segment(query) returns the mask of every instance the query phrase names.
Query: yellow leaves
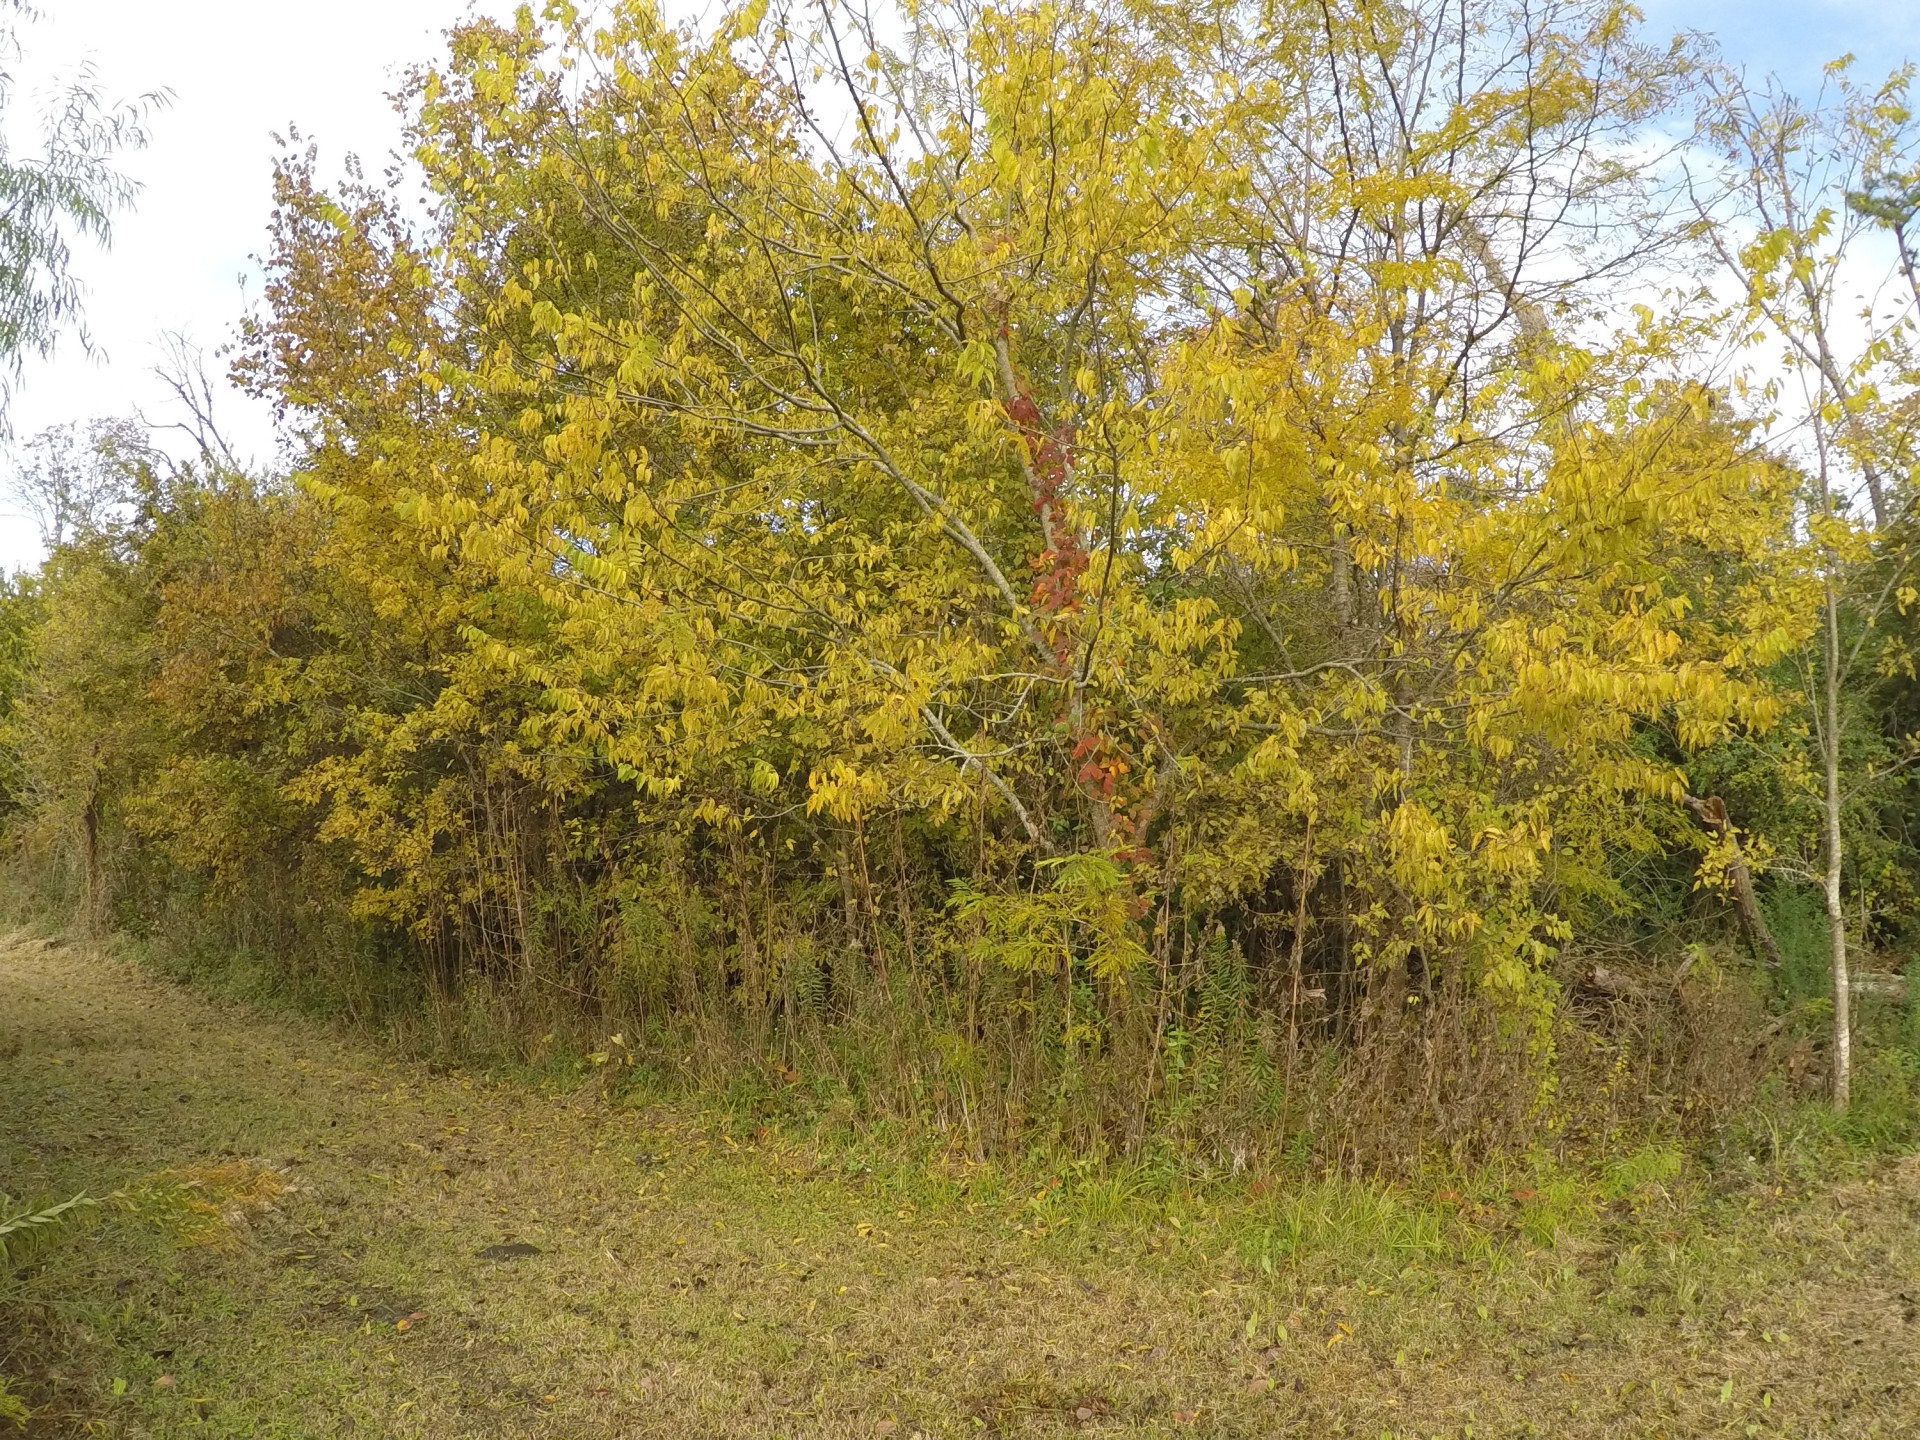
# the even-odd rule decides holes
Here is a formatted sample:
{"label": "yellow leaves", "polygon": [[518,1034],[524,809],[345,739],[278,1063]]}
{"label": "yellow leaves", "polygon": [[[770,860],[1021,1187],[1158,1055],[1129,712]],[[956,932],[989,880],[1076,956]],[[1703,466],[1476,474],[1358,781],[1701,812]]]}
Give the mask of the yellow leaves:
{"label": "yellow leaves", "polygon": [[[768,11],[768,0],[745,0],[727,18],[727,25],[722,37],[725,42],[736,42],[756,33],[764,24]],[[878,70],[878,56],[868,56],[869,67]]]}
{"label": "yellow leaves", "polygon": [[223,1249],[236,1248],[249,1222],[291,1188],[286,1178],[275,1170],[242,1159],[159,1171],[110,1196],[109,1203],[175,1235],[181,1244]]}
{"label": "yellow leaves", "polygon": [[[993,344],[985,338],[975,337],[957,347],[953,364],[954,377],[965,387],[990,392],[997,387],[997,355]],[[997,432],[1003,422],[998,406],[989,400],[975,403],[972,412],[977,421],[985,421],[986,428],[978,433],[989,434]]]}
{"label": "yellow leaves", "polygon": [[[1148,961],[1136,918],[1136,897],[1127,872],[1106,855],[1083,853],[1042,861],[1040,870],[1051,882],[1047,888],[1017,894],[992,894],[964,881],[954,881],[950,911],[955,920],[972,932],[968,948],[980,958],[1018,971],[1041,972],[1064,970],[1078,961],[1093,978],[1118,983]],[[1090,1040],[1097,1034],[1092,1028],[1077,1028],[1067,1041]]]}
{"label": "yellow leaves", "polygon": [[[1804,641],[1802,594],[1771,562],[1790,532],[1792,476],[1761,458],[1710,387],[1683,381],[1689,319],[1592,295],[1513,321],[1525,277],[1504,276],[1509,176],[1546,129],[1601,103],[1601,58],[1557,37],[1527,92],[1495,73],[1430,108],[1389,158],[1327,146],[1298,97],[1369,67],[1375,20],[1275,17],[1258,74],[1232,65],[1198,20],[1049,3],[967,16],[963,92],[862,41],[839,59],[783,37],[868,108],[844,154],[813,145],[802,100],[742,56],[770,21],[756,0],[704,32],[671,30],[650,7],[616,7],[597,28],[478,32],[422,90],[418,154],[443,205],[444,243],[429,252],[375,201],[346,195],[344,230],[311,194],[289,239],[284,395],[324,417],[310,489],[341,517],[338,564],[422,653],[432,723],[367,722],[366,759],[320,763],[298,782],[383,877],[396,913],[445,882],[444,851],[475,852],[462,777],[424,808],[397,781],[469,746],[561,807],[636,806],[652,831],[807,843],[887,816],[911,816],[944,846],[973,826],[1033,883],[957,905],[953,919],[1002,964],[1125,976],[1146,952],[1141,910],[1187,885],[1227,900],[1340,852],[1362,933],[1473,950],[1520,995],[1556,922],[1543,897],[1673,782],[1635,754],[1651,729],[1697,746],[1780,713],[1756,671]],[[1590,300],[1619,333],[1576,344]],[[1817,542],[1858,554],[1855,529],[1829,524]],[[1427,236],[1404,217],[1438,210],[1461,219]]]}
{"label": "yellow leaves", "polygon": [[1485,825],[1476,838],[1475,847],[1478,859],[1492,875],[1504,882],[1519,885],[1530,884],[1541,872],[1543,857],[1551,846],[1554,834],[1551,826],[1536,818],[1508,826]]}
{"label": "yellow leaves", "polygon": [[780,776],[778,770],[763,758],[755,757],[751,764],[749,786],[754,793],[761,795],[770,795],[776,792],[780,783]]}
{"label": "yellow leaves", "polygon": [[808,777],[808,795],[806,806],[808,814],[825,814],[842,821],[853,821],[864,817],[880,805],[887,793],[886,778],[869,769],[863,769],[846,760],[836,759],[825,766],[811,772]]}
{"label": "yellow leaves", "polygon": [[866,737],[880,747],[890,749],[900,747],[915,730],[917,717],[914,707],[891,696],[889,702],[866,712],[860,719],[860,728]]}
{"label": "yellow leaves", "polygon": [[1437,899],[1449,894],[1450,885],[1449,862],[1455,846],[1446,827],[1423,804],[1406,800],[1395,807],[1389,815],[1386,830],[1392,849],[1392,863],[1397,879],[1411,894]]}

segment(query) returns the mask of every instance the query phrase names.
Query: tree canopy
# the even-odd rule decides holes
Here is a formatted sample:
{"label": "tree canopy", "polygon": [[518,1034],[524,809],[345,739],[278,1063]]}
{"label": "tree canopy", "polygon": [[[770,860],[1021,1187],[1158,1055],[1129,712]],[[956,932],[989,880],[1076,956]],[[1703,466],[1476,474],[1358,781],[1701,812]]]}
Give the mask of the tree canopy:
{"label": "tree canopy", "polygon": [[[95,438],[125,503],[57,536],[10,727],[25,841],[105,915],[222,932],[373,1006],[413,990],[543,1027],[556,1013],[646,1036],[660,1064],[828,1082],[997,1146],[1047,1128],[1086,1145],[1257,1142],[1362,1158],[1603,1134],[1625,1104],[1677,1125],[1780,1059],[1744,1011],[1790,983],[1769,922],[1818,892],[1838,991],[1825,1044],[1845,1098],[1849,955],[1901,945],[1916,903],[1903,788],[1910,749],[1916,158],[1906,71],[1818,110],[1749,91],[1694,42],[1652,43],[1631,7],[1606,0],[1051,4],[743,7],[696,28],[632,2],[463,25],[400,97],[425,205],[355,170],[333,184],[296,148],[278,166],[264,299],[234,351],[235,376],[274,404],[298,452],[289,476],[246,476],[213,447],[182,468],[129,439]],[[1674,963],[1677,918],[1714,937],[1726,895],[1760,959]],[[1861,258],[1891,239],[1897,272],[1861,345],[1841,321]],[[1614,1004],[1653,985],[1676,998],[1651,1022]]]}

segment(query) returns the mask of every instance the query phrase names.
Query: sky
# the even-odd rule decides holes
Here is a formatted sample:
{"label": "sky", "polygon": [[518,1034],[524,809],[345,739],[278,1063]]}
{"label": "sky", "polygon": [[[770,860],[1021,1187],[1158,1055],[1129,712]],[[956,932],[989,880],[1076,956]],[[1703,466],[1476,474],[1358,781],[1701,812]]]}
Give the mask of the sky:
{"label": "sky", "polygon": [[[83,65],[91,66],[109,96],[130,96],[165,87],[173,99],[153,120],[153,144],[123,166],[144,188],[135,211],[119,220],[111,249],[79,253],[92,353],[69,341],[51,362],[29,362],[10,409],[13,432],[23,438],[54,424],[141,413],[156,421],[170,418],[166,392],[153,372],[168,333],[180,333],[210,354],[226,341],[259,285],[254,257],[263,247],[276,135],[294,128],[321,146],[321,174],[336,173],[346,154],[357,153],[375,173],[398,142],[398,120],[386,99],[409,65],[436,57],[444,30],[468,12],[466,0],[51,0],[37,0],[42,18],[23,29],[21,56],[10,66],[16,85],[10,129]],[[1825,60],[1851,50],[1865,75],[1881,74],[1909,56],[1920,57],[1920,0],[1640,0],[1651,29],[1712,31],[1727,57],[1755,74],[1777,73],[1797,90],[1811,90]],[[262,405],[225,390],[216,413],[223,433],[240,454],[267,461],[276,453],[271,418]],[[37,564],[40,546],[33,522],[0,500],[0,568]],[[483,12],[506,14],[510,0],[481,0]]]}
{"label": "sky", "polygon": [[[41,18],[22,28],[9,127],[14,137],[60,83],[90,64],[108,97],[130,97],[165,87],[173,98],[152,120],[152,145],[127,157],[122,169],[144,186],[135,209],[118,220],[110,250],[82,249],[77,256],[93,353],[64,342],[51,363],[29,361],[11,406],[11,429],[22,439],[54,424],[143,412],[156,421],[171,418],[166,392],[153,373],[166,334],[178,332],[208,353],[210,372],[222,369],[212,356],[260,288],[253,257],[263,250],[276,142],[293,127],[321,146],[321,174],[336,174],[346,154],[356,153],[376,175],[398,140],[399,121],[387,99],[409,66],[437,55],[445,30],[468,12],[463,0],[32,0]],[[269,459],[275,450],[271,418],[263,406],[224,390],[215,416],[230,444],[245,456]],[[37,527],[0,499],[0,565],[10,570],[38,561]],[[483,10],[510,13],[504,0]]]}
{"label": "sky", "polygon": [[1856,56],[1862,75],[1882,76],[1909,57],[1920,59],[1920,0],[1636,0],[1652,31],[1701,31],[1715,35],[1727,59],[1746,68],[1751,76],[1778,74],[1800,93],[1810,93],[1820,80],[1822,66],[1847,52]]}

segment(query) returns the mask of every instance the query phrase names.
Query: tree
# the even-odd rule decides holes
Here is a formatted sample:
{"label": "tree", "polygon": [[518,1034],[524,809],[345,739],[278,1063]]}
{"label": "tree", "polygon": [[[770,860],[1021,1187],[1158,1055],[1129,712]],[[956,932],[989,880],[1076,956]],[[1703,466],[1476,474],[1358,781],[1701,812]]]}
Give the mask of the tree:
{"label": "tree", "polygon": [[[1634,749],[1638,722],[1669,717],[1690,746],[1774,713],[1754,670],[1791,643],[1762,586],[1694,614],[1675,562],[1715,547],[1755,565],[1779,535],[1780,474],[1710,437],[1711,390],[1666,375],[1709,332],[1704,306],[1665,321],[1610,305],[1607,291],[1678,240],[1637,168],[1604,157],[1691,83],[1688,56],[1638,47],[1621,7],[1580,2],[1527,13],[1412,4],[1351,23],[1287,5],[1197,26],[1154,6],[909,12],[915,48],[896,55],[860,13],[830,7],[806,26],[750,8],[696,36],[633,4],[604,24],[465,28],[448,67],[418,79],[417,153],[441,202],[437,235],[416,243],[379,196],[290,190],[276,314],[249,362],[312,426],[327,494],[398,529],[472,587],[460,691],[533,682],[526,743],[603,762],[670,823],[748,834],[795,810],[858,829],[890,813],[989,814],[1019,858],[968,891],[999,889],[1010,917],[1031,887],[1114,867],[1071,924],[1021,928],[1061,937],[1047,965],[1121,992],[1126,965],[1165,964],[1183,915],[1330,884],[1342,1013],[1365,1028],[1435,981],[1548,1016],[1546,965],[1610,847],[1642,841],[1644,803],[1678,806],[1680,777]],[[936,50],[970,57],[961,81],[931,66]],[[970,897],[957,916],[993,929],[995,909]]]}
{"label": "tree", "polygon": [[[1718,77],[1707,129],[1725,159],[1719,182],[1730,206],[1704,191],[1695,198],[1723,267],[1742,284],[1751,343],[1777,347],[1778,361],[1756,393],[1786,429],[1780,440],[1803,469],[1801,528],[1806,608],[1819,616],[1817,648],[1800,667],[1820,814],[1820,882],[1827,918],[1833,991],[1831,1098],[1845,1110],[1851,1090],[1852,996],[1847,916],[1849,799],[1911,760],[1878,744],[1870,693],[1891,671],[1911,670],[1912,659],[1888,626],[1913,601],[1911,480],[1918,436],[1913,423],[1920,294],[1911,261],[1907,196],[1920,161],[1920,135],[1909,104],[1912,68],[1901,69],[1875,90],[1858,87],[1843,62],[1828,68],[1833,99],[1812,109],[1776,91],[1756,91],[1731,74]],[[1892,230],[1899,259],[1891,285],[1873,280],[1878,268],[1870,250],[1880,229]],[[1853,881],[1865,912],[1866,885]]]}
{"label": "tree", "polygon": [[[71,234],[107,244],[114,215],[131,204],[139,187],[116,168],[117,156],[147,144],[149,116],[169,98],[159,90],[120,104],[108,102],[90,73],[83,71],[52,104],[37,153],[17,155],[0,139],[0,425],[4,424],[8,400],[25,356],[50,354],[62,333],[81,319],[82,289],[72,271]],[[0,0],[0,63],[20,53],[13,17],[33,18],[26,0]],[[0,118],[16,96],[12,72],[0,69]]]}
{"label": "tree", "polygon": [[1601,1051],[1698,1060],[1665,1026],[1580,1045],[1575,942],[1605,930],[1635,938],[1695,880],[1727,879],[1757,935],[1752,877],[1774,852],[1686,781],[1729,744],[1765,739],[1786,788],[1806,765],[1784,672],[1812,652],[1825,552],[1856,543],[1841,514],[1807,520],[1804,458],[1773,447],[1709,360],[1728,328],[1711,294],[1670,281],[1698,256],[1699,228],[1645,154],[1652,125],[1697,101],[1699,57],[1639,41],[1630,9],[1596,0],[1189,8],[1110,0],[1092,5],[912,6],[883,24],[858,7],[736,12],[679,28],[642,3],[463,26],[405,97],[425,216],[355,167],[329,187],[297,148],[278,167],[263,300],[237,350],[239,378],[276,405],[300,452],[290,483],[239,475],[212,437],[189,468],[137,467],[126,505],[61,545],[49,569],[24,749],[45,819],[97,818],[119,906],[288,937],[352,934],[383,957],[358,978],[460,992],[461,1012],[595,1013],[706,1065],[836,1066],[993,1144],[1022,1144],[1044,1125],[1075,1144],[1141,1146],[1160,1124],[1220,1142],[1303,1143],[1355,1166],[1436,1149],[1541,1143],[1607,1117],[1618,1074],[1562,1084]]}
{"label": "tree", "polygon": [[23,447],[9,484],[14,497],[35,521],[45,550],[50,553],[69,543],[99,537],[122,519],[134,498],[130,479],[136,467],[156,457],[146,427],[125,418],[90,421],[84,428],[77,424],[56,425],[30,439]]}

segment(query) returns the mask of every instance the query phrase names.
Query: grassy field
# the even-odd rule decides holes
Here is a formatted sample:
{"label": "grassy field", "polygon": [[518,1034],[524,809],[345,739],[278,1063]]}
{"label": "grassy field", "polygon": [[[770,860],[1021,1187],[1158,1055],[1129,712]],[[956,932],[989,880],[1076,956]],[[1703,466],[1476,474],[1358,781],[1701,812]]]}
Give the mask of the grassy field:
{"label": "grassy field", "polygon": [[0,1278],[0,1367],[37,1407],[29,1434],[196,1436],[1366,1436],[1916,1436],[1920,1426],[1920,1160],[1851,1161],[1835,1175],[1783,1161],[1700,1170],[1652,1150],[1601,1173],[1413,1189],[1245,1176],[1184,1184],[1162,1172],[1008,1173],[954,1159],[905,1160],[610,1099],[597,1083],[564,1093],[434,1073],[304,1024],[222,1004],[114,960],[18,936],[0,945],[0,1188],[19,1195],[120,1194],[33,1265]]}

